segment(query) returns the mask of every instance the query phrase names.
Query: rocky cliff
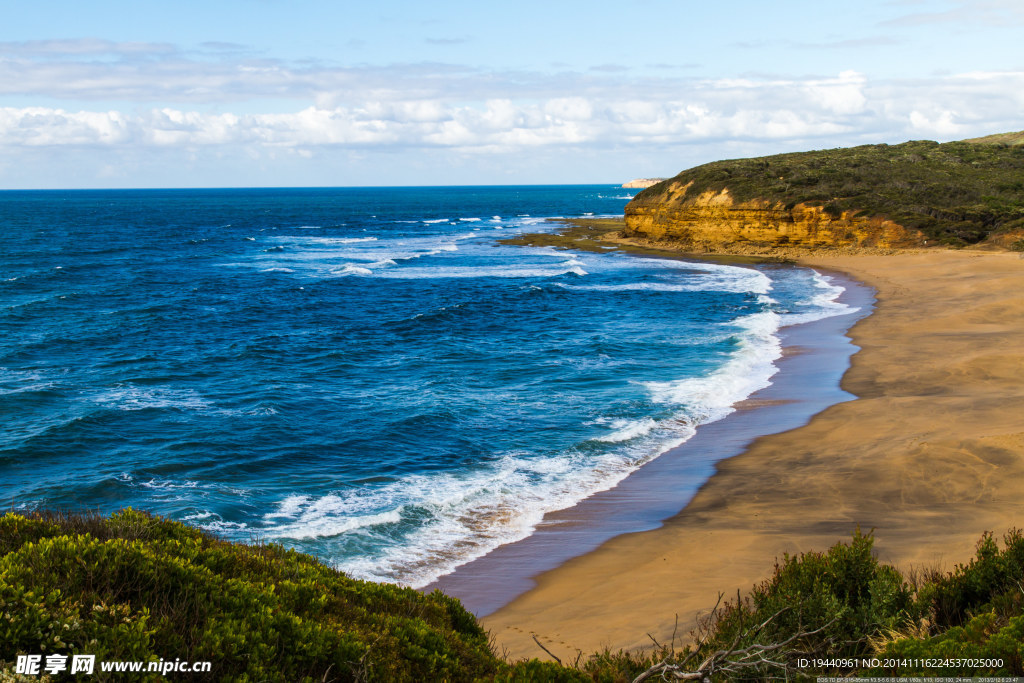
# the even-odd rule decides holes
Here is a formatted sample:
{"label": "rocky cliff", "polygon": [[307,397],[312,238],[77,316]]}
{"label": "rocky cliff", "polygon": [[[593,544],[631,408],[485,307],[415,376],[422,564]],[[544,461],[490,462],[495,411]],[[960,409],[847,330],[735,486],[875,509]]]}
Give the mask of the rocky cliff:
{"label": "rocky cliff", "polygon": [[690,250],[708,252],[736,251],[744,248],[777,247],[905,248],[927,245],[927,239],[921,231],[909,229],[883,217],[863,217],[852,211],[842,211],[830,216],[822,207],[801,203],[788,208],[782,203],[759,199],[736,202],[726,187],[718,192],[708,191],[694,195],[688,192],[690,185],[674,180],[655,201],[634,200],[626,207],[624,236],[655,241],[673,241]]}
{"label": "rocky cliff", "polygon": [[965,141],[941,144],[927,140],[895,145],[875,145],[715,162],[691,169],[638,193],[626,207],[623,238],[672,242],[691,251],[746,251],[779,248],[902,248],[939,245],[958,246],[985,243],[994,247],[1024,243],[1024,145],[1007,144],[1001,135],[985,144]]}

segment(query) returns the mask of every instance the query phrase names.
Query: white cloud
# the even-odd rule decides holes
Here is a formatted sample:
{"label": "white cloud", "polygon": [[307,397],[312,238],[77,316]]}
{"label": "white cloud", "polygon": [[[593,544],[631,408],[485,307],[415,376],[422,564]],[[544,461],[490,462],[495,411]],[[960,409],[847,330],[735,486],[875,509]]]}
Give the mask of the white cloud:
{"label": "white cloud", "polygon": [[[213,147],[220,146],[304,148],[331,147],[394,149],[432,147],[472,151],[549,146],[706,143],[721,140],[807,140],[844,135],[939,136],[998,131],[1018,114],[1024,89],[1024,72],[973,73],[911,82],[873,82],[851,70],[832,79],[692,81],[680,92],[654,88],[649,99],[638,99],[632,91],[619,98],[609,89],[592,88],[588,96],[533,99],[493,98],[475,102],[456,102],[445,98],[397,100],[393,92],[380,99],[351,100],[345,105],[326,106],[323,102],[285,113],[206,112],[170,106],[138,111],[96,111],[41,107],[0,108],[0,147],[88,146],[109,147]],[[366,98],[378,93],[356,93]]]}
{"label": "white cloud", "polygon": [[863,111],[867,103],[867,99],[864,94],[864,90],[867,80],[864,76],[854,71],[844,71],[835,79],[816,81],[811,82],[806,85],[807,92],[825,109],[838,114],[853,114]]}
{"label": "white cloud", "polygon": [[955,112],[949,111],[940,111],[930,117],[916,110],[910,113],[909,118],[911,125],[913,129],[927,135],[950,136],[961,132],[962,126],[953,121],[957,116]]}

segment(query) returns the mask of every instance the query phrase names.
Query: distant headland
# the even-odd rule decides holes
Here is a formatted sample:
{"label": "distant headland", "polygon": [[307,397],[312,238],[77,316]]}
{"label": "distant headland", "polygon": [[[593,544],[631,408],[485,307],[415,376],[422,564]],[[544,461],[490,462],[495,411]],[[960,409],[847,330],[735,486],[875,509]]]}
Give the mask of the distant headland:
{"label": "distant headland", "polygon": [[650,187],[664,180],[664,178],[639,178],[627,182],[622,185],[621,188],[634,189],[640,188],[642,189]]}

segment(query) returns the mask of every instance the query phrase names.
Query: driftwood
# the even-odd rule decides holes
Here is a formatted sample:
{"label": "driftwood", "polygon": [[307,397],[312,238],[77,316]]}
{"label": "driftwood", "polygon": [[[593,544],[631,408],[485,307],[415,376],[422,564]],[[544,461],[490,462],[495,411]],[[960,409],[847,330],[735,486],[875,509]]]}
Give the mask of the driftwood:
{"label": "driftwood", "polygon": [[[730,646],[713,652],[697,665],[691,667],[691,662],[700,650],[710,633],[709,627],[699,639],[693,650],[681,661],[675,662],[672,654],[634,678],[633,683],[640,683],[654,677],[667,681],[671,680],[684,681],[690,680],[710,682],[715,674],[728,677],[766,665],[776,670],[785,678],[800,671],[784,659],[771,659],[779,650],[801,639],[821,632],[834,623],[835,619],[814,630],[800,631],[782,641],[762,643],[757,642],[742,648],[737,646],[743,639],[754,640],[777,617],[791,608],[787,607],[780,610],[772,615],[760,625],[738,632]],[[712,616],[717,610],[717,603]]]}

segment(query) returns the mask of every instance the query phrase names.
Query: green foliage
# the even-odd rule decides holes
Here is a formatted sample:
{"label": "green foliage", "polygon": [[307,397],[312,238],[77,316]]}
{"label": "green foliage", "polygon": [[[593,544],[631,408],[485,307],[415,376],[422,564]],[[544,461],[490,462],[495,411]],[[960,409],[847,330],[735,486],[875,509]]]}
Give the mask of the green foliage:
{"label": "green foliage", "polygon": [[502,671],[505,665],[492,655],[485,632],[457,601],[438,592],[427,596],[411,589],[353,580],[307,556],[278,546],[245,546],[224,542],[187,526],[126,509],[108,518],[7,515],[0,519],[0,637],[3,657],[12,660],[16,654],[95,654],[98,660],[210,660],[217,680],[288,681],[315,680],[472,680]]}
{"label": "green foliage", "polygon": [[[965,665],[943,666],[927,665],[915,667],[914,672],[934,676],[1024,676],[1024,615],[1001,621],[992,611],[973,618],[962,627],[955,627],[937,636],[928,639],[906,638],[892,643],[878,657],[883,660],[888,658],[915,659],[925,662],[940,660],[975,659],[992,662],[992,666],[970,667]],[[883,667],[876,671],[876,675],[885,675],[888,670]],[[996,665],[999,660],[1003,665]],[[904,672],[907,667],[900,667]]]}
{"label": "green foliage", "polygon": [[674,178],[640,192],[632,201],[640,206],[663,203],[671,183],[692,184],[685,194],[688,199],[710,190],[717,193],[726,188],[737,202],[759,199],[792,207],[800,203],[822,207],[833,218],[846,212],[859,218],[883,217],[911,229],[919,229],[928,239],[955,246],[979,242],[991,234],[1024,228],[1024,145],[915,141],[896,145],[873,145],[714,162],[682,172]]}
{"label": "green foliage", "polygon": [[975,558],[965,565],[959,565],[950,573],[931,577],[917,592],[919,609],[928,613],[932,621],[931,630],[937,634],[926,638],[910,637],[897,639],[887,645],[881,657],[900,657],[924,659],[971,658],[1002,660],[1002,665],[976,669],[961,666],[945,667],[924,667],[920,671],[933,675],[951,676],[956,675],[1024,675],[1024,535],[1018,530],[1012,530],[1004,536],[1004,546],[1001,550],[990,532],[979,541]]}
{"label": "green foliage", "polygon": [[[809,553],[796,557],[785,556],[782,565],[777,564],[773,576],[754,590],[751,597],[753,621],[763,621],[773,614],[780,613],[766,629],[778,637],[787,637],[801,630],[823,629],[817,637],[823,642],[828,639],[840,644],[834,655],[854,655],[860,647],[856,642],[863,634],[894,626],[906,616],[911,604],[911,590],[899,573],[891,567],[879,564],[872,552],[873,538],[871,534],[863,535],[858,528],[849,544],[841,543],[835,545],[826,553]],[[736,610],[738,625],[751,622],[740,610]]]}
{"label": "green foliage", "polygon": [[[911,588],[900,574],[890,566],[880,564],[872,553],[873,539],[871,534],[863,535],[858,528],[850,543],[838,543],[825,553],[808,553],[793,557],[787,555],[775,568],[773,575],[753,590],[750,596],[727,604],[708,625],[709,635],[696,658],[702,659],[717,650],[788,641],[792,644],[774,659],[787,662],[800,653],[821,652],[833,657],[857,657],[870,653],[866,636],[894,627],[911,617],[914,607]],[[758,680],[777,672],[766,664],[730,678],[745,680]]]}
{"label": "green foliage", "polygon": [[1004,536],[1004,549],[1000,550],[991,533],[986,533],[978,543],[975,557],[966,565],[959,565],[948,575],[934,577],[920,592],[920,602],[931,610],[935,623],[942,627],[960,626],[979,610],[997,608],[1006,613],[1021,613],[1020,601],[1023,590],[1021,583],[1024,578],[1024,537],[1019,530],[1012,530]]}
{"label": "green foliage", "polygon": [[[493,655],[486,633],[458,601],[439,592],[426,595],[410,589],[353,580],[306,555],[274,545],[250,546],[228,543],[184,525],[128,509],[110,516],[13,515],[0,516],[0,660],[0,681],[30,680],[14,675],[10,665],[17,654],[95,654],[98,661],[176,659],[213,662],[215,681],[466,681],[584,683],[625,683],[663,661],[688,671],[717,654],[767,644],[784,643],[768,657],[775,665],[752,657],[750,665],[713,674],[714,680],[757,680],[788,673],[813,673],[793,666],[798,658],[813,652],[833,658],[866,657],[924,660],[963,658],[1002,660],[987,668],[908,666],[873,671],[877,675],[1024,675],[1024,534],[1015,530],[1006,534],[1002,548],[989,533],[981,537],[975,558],[946,574],[934,572],[913,584],[873,556],[873,535],[859,533],[825,552],[783,557],[769,579],[754,587],[749,596],[725,604],[700,626],[696,644],[641,653],[600,652],[569,666],[533,660],[509,664]],[[156,674],[140,674],[135,680],[163,680]],[[96,680],[114,680],[97,672]]]}

